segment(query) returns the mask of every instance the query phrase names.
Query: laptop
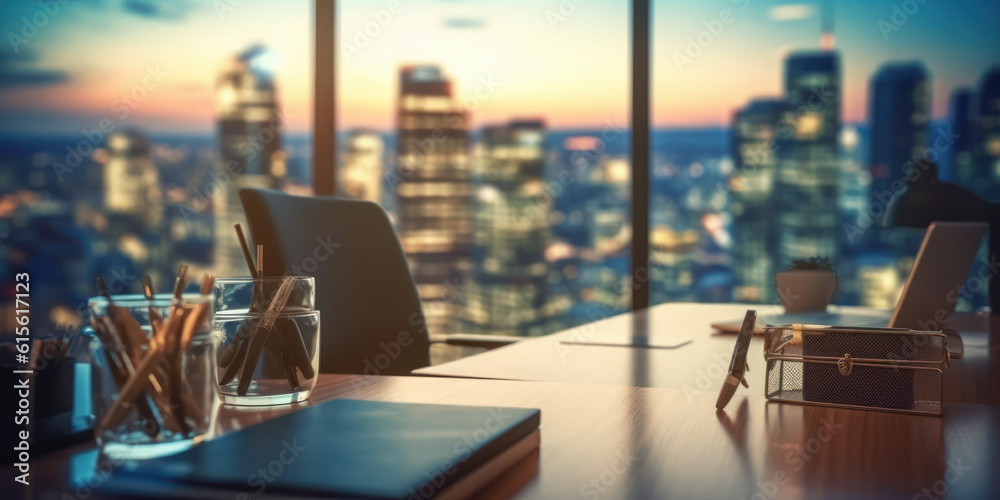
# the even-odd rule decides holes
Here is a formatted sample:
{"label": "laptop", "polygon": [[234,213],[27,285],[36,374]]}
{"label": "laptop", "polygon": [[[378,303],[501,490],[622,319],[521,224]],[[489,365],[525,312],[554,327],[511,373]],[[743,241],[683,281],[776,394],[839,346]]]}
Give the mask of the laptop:
{"label": "laptop", "polygon": [[[821,311],[763,316],[754,333],[762,333],[763,324],[782,324],[793,323],[858,327],[888,327],[921,330],[942,330],[954,310],[962,285],[975,259],[988,227],[987,223],[953,222],[932,222],[928,228],[896,308],[892,311],[872,311],[859,314]],[[737,333],[742,321],[734,320],[712,324],[713,328],[725,332]]]}

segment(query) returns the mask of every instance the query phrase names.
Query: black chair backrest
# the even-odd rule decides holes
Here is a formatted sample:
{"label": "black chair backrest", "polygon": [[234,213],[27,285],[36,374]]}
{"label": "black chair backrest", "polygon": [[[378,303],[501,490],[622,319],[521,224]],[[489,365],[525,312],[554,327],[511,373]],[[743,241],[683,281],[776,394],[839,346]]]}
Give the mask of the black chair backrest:
{"label": "black chair backrest", "polygon": [[429,340],[420,300],[403,251],[385,211],[375,203],[329,196],[298,197],[271,190],[243,189],[240,194],[254,244],[264,244],[264,272],[269,276],[289,274],[314,276],[316,281],[316,307],[320,312],[322,335],[320,342],[320,372],[347,373],[373,375],[404,375],[414,369],[429,366]]}

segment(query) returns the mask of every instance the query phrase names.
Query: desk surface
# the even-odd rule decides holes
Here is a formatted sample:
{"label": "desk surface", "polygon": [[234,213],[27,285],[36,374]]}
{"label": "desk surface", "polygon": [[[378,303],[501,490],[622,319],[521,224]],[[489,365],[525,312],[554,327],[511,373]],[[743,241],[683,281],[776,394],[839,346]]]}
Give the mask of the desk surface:
{"label": "desk surface", "polygon": [[[671,303],[656,306],[646,311],[624,314],[547,336],[529,339],[501,348],[451,362],[414,371],[420,375],[575,383],[589,383],[716,392],[721,385],[729,365],[736,335],[716,332],[710,324],[730,320],[741,321],[747,308],[758,309],[760,323],[781,312],[780,307],[755,305]],[[945,402],[1000,404],[1000,346],[987,347],[987,318],[970,314],[955,314],[950,326],[960,331],[964,344],[963,358],[953,362],[945,381]],[[591,338],[597,335],[681,336],[693,338],[692,343],[673,349],[639,349],[622,347],[564,344],[560,340]],[[762,395],[764,383],[763,338],[755,335],[748,356],[750,370],[746,375],[751,394]],[[847,313],[861,308],[841,308]]]}
{"label": "desk surface", "polygon": [[[217,433],[227,433],[304,407],[340,397],[403,402],[532,407],[541,409],[541,447],[537,457],[526,461],[502,478],[496,492],[525,499],[696,498],[879,498],[913,498],[927,491],[947,492],[947,498],[988,498],[996,484],[995,474],[1000,468],[1000,406],[949,403],[942,418],[771,403],[755,393],[738,394],[724,413],[714,411],[714,393],[604,385],[412,377],[371,377],[323,374],[310,402],[265,409],[222,407],[218,415]],[[92,446],[82,446],[34,459],[31,498],[61,498],[64,491],[81,498],[100,498],[102,479],[94,474],[100,462]],[[76,485],[91,484],[75,492]],[[236,499],[237,490],[225,496]]]}

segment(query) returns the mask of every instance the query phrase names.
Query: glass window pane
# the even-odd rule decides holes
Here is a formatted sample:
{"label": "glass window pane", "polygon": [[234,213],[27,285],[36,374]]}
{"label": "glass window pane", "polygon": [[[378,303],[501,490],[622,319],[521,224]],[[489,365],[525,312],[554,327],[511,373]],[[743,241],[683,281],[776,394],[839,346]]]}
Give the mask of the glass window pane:
{"label": "glass window pane", "polygon": [[[236,191],[243,186],[272,187],[299,194],[311,193],[312,117],[312,1],[283,2],[280,10],[265,2],[245,2],[230,9],[225,2],[116,2],[103,4],[90,2],[15,2],[5,6],[1,19],[3,32],[18,35],[0,50],[0,251],[0,274],[7,277],[23,271],[31,274],[33,335],[67,332],[81,323],[88,298],[96,294],[95,277],[102,277],[114,293],[138,293],[140,276],[148,273],[159,290],[171,289],[179,264],[190,264],[192,274],[247,275],[231,224],[243,219]],[[13,289],[4,289],[2,318],[13,306]]]}
{"label": "glass window pane", "polygon": [[342,194],[382,203],[392,217],[415,278],[432,334],[457,332],[540,335],[622,312],[629,307],[628,287],[623,285],[629,269],[630,222],[628,215],[628,4],[597,0],[568,8],[528,1],[410,2],[373,7],[368,2],[352,0],[339,2],[338,85],[340,155],[337,187]]}
{"label": "glass window pane", "polygon": [[[779,303],[773,276],[799,258],[829,257],[839,275],[835,303],[894,308],[922,238],[924,230],[880,225],[890,201],[901,192],[912,168],[931,177],[921,160],[936,161],[941,180],[956,182],[988,198],[995,197],[1000,180],[1000,148],[990,148],[996,140],[1000,70],[997,2],[985,0],[947,4],[913,3],[915,12],[896,13],[902,3],[886,1],[800,2],[688,2],[655,0],[653,36],[653,144],[650,252],[654,268],[653,303],[684,300]],[[961,297],[960,309],[985,304],[984,290]]]}

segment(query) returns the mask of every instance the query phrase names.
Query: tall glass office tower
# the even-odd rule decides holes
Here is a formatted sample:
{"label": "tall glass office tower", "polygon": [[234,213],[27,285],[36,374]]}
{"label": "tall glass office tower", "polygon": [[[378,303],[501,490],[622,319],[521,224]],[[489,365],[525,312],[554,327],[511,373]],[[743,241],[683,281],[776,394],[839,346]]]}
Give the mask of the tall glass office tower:
{"label": "tall glass office tower", "polygon": [[468,289],[466,313],[470,328],[473,332],[518,335],[539,335],[547,332],[546,323],[555,313],[548,306],[548,267],[545,257],[545,250],[550,234],[551,199],[545,191],[543,181],[546,152],[545,124],[537,120],[523,120],[500,126],[484,127],[476,155],[475,180],[475,217],[472,253],[472,274]]}
{"label": "tall glass office tower", "polygon": [[283,187],[286,175],[285,153],[281,149],[284,124],[280,114],[271,60],[273,56],[262,46],[253,46],[230,60],[217,82],[218,127],[220,155],[220,165],[205,185],[212,185],[215,195],[214,207],[216,216],[215,253],[215,271],[218,276],[246,275],[248,271],[233,227],[234,223],[242,223],[247,231],[245,218],[238,194],[239,190],[247,187],[278,189]]}
{"label": "tall glass office tower", "polygon": [[453,333],[459,330],[467,277],[469,271],[472,234],[472,193],[467,114],[453,102],[451,84],[436,66],[408,66],[402,68],[400,74],[400,92],[397,113],[397,170],[387,179],[388,188],[395,191],[397,202],[397,230],[422,300],[429,331],[433,333]]}
{"label": "tall glass office tower", "polygon": [[133,265],[132,269],[151,276],[155,283],[164,282],[170,261],[170,246],[164,216],[164,206],[159,172],[151,157],[149,139],[143,134],[131,128],[110,133],[106,142],[108,152],[107,161],[103,168],[104,214],[107,222],[105,240],[111,247],[128,256]]}
{"label": "tall glass office tower", "polygon": [[977,110],[978,124],[977,137],[978,141],[976,165],[977,176],[980,182],[986,185],[985,189],[981,188],[977,191],[992,199],[996,199],[1000,193],[1000,66],[993,66],[982,78],[979,91]]}
{"label": "tall glass office tower", "polygon": [[746,302],[772,302],[775,296],[773,282],[777,237],[773,194],[776,164],[777,128],[787,108],[785,100],[771,99],[755,99],[736,113],[731,130],[731,153],[734,160],[734,170],[729,179],[729,207],[733,222],[733,266],[735,277],[734,300]]}
{"label": "tall glass office tower", "polygon": [[104,208],[108,215],[128,217],[148,227],[160,226],[163,218],[162,188],[160,184],[159,172],[150,156],[150,146],[148,138],[139,132],[131,129],[112,133],[107,138],[108,158],[103,171],[104,197]]}
{"label": "tall glass office tower", "polygon": [[[923,65],[918,62],[884,64],[871,79],[870,110],[871,136],[869,170],[871,175],[870,198],[871,216],[877,217],[889,206],[894,198],[902,194],[905,186],[907,170],[915,165],[915,160],[922,157],[926,151],[931,117],[931,89],[929,76]],[[869,244],[882,248],[916,252],[919,236],[915,242],[910,231],[882,227],[880,221],[873,221],[871,228],[867,233]]]}
{"label": "tall glass office tower", "polygon": [[822,51],[793,53],[785,61],[785,93],[789,108],[777,129],[775,193],[777,224],[777,270],[786,267],[791,260],[816,256],[828,257],[837,262],[841,229],[839,222],[838,197],[839,164],[838,157],[838,135],[840,130],[841,74],[838,54],[830,49]]}

